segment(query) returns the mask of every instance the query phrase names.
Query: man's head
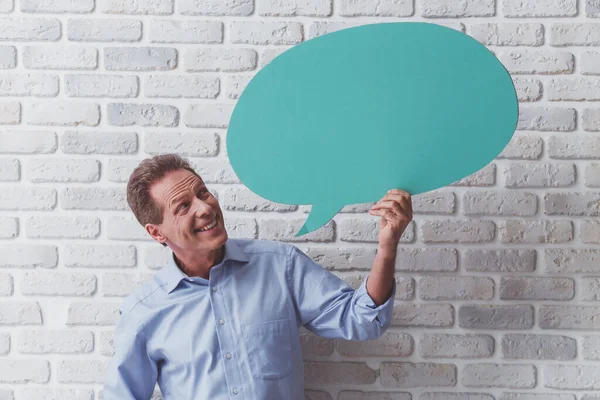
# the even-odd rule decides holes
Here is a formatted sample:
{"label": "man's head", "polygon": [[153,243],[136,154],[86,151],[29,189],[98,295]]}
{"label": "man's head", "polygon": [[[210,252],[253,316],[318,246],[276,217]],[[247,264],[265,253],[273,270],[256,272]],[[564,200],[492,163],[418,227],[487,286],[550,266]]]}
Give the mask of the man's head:
{"label": "man's head", "polygon": [[127,186],[127,201],[137,220],[153,238],[165,246],[169,246],[175,253],[190,251],[214,251],[224,245],[228,238],[221,209],[217,200],[208,190],[201,178],[187,162],[176,154],[165,154],[143,160],[130,176]]}

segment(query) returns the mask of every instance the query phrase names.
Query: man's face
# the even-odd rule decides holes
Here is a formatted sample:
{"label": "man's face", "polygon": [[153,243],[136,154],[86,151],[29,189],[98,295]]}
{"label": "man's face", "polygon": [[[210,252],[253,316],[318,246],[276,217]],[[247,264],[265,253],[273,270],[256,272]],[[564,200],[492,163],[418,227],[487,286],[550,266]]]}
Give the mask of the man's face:
{"label": "man's face", "polygon": [[169,173],[150,187],[150,194],[155,202],[162,210],[163,220],[159,225],[147,224],[146,228],[150,235],[160,242],[168,244],[173,251],[187,251],[191,250],[204,252],[215,250],[224,245],[228,237],[224,224],[223,214],[217,200],[208,190],[201,179],[189,171],[181,169]]}

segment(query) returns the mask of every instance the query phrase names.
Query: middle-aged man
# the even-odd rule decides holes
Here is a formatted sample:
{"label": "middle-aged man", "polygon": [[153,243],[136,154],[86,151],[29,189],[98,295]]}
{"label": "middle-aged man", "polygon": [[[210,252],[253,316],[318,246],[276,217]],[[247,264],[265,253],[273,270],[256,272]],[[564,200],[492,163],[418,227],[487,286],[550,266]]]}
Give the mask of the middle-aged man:
{"label": "middle-aged man", "polygon": [[370,273],[356,290],[314,261],[293,245],[271,241],[233,239],[228,237],[219,203],[206,187],[201,178],[186,161],[177,155],[167,154],[143,160],[133,172],[127,186],[127,201],[134,215],[152,238],[170,249],[168,262],[152,279],[139,287],[121,306],[121,316],[115,334],[115,354],[105,379],[104,400],[150,399],[157,381],[165,400],[219,400],[223,399],[268,400],[303,400],[303,365],[298,327],[303,326],[321,337],[365,340],[378,338],[389,327],[396,288],[394,274],[396,253],[399,240],[412,217],[411,197],[407,192],[392,189],[368,211],[371,215],[380,217],[378,249]]}

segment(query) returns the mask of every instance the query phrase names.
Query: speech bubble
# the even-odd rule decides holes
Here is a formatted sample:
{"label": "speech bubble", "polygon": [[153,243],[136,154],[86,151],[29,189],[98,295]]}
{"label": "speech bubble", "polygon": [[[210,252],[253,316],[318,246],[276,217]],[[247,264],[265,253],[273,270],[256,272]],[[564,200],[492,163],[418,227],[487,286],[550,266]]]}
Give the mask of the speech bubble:
{"label": "speech bubble", "polygon": [[282,53],[255,75],[241,95],[232,113],[227,134],[227,147],[231,165],[240,179],[251,191],[271,201],[287,204],[312,204],[311,212],[297,236],[311,232],[326,224],[344,205],[377,201],[391,188],[401,188],[414,195],[443,187],[478,171],[496,157],[509,142],[516,128],[518,117],[518,100],[511,77],[499,60],[484,46],[469,36],[453,29],[429,23],[402,22],[365,25],[327,34],[304,42]]}

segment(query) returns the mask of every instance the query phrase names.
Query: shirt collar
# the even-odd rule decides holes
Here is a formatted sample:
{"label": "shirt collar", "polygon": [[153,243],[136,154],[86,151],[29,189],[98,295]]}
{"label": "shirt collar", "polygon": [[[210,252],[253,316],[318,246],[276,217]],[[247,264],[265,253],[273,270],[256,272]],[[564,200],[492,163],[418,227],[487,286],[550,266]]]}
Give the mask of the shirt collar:
{"label": "shirt collar", "polygon": [[[181,280],[190,277],[180,269],[175,261],[175,255],[171,250],[167,264],[158,272],[157,276],[158,278],[164,286],[168,293],[171,293],[179,284]],[[221,263],[214,266],[213,268],[224,263],[228,260],[236,261],[244,263],[249,261],[249,259],[236,242],[232,239],[228,239],[225,245],[225,252],[224,257]]]}

